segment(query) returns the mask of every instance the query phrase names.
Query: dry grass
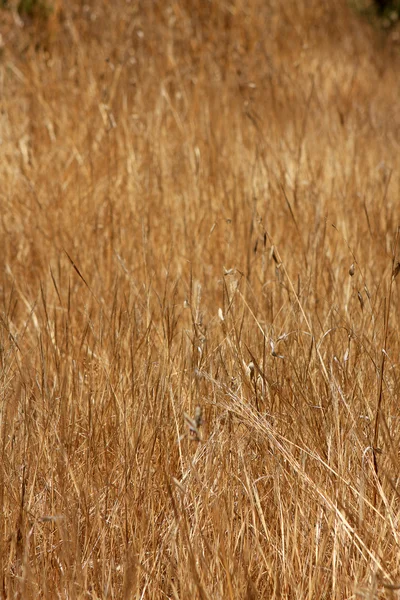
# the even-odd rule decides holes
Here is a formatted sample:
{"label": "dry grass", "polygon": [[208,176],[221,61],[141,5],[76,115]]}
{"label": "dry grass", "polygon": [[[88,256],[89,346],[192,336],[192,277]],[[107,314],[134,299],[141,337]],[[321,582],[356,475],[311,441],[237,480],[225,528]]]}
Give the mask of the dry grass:
{"label": "dry grass", "polygon": [[399,559],[399,308],[396,239],[399,216],[400,113],[398,108],[400,59],[397,49],[341,2],[316,0],[207,2],[200,0],[165,2],[66,2],[45,28],[28,23],[20,29],[14,13],[4,34],[0,70],[1,231],[0,328],[1,384],[0,553],[2,577],[0,598],[39,598],[304,599],[396,598],[400,574]]}

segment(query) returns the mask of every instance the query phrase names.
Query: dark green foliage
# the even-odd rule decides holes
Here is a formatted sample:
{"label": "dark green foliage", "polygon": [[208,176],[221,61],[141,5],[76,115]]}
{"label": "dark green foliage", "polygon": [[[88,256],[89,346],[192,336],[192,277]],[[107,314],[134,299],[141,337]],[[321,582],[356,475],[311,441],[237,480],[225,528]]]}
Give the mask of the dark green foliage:
{"label": "dark green foliage", "polygon": [[375,0],[374,4],[379,15],[384,16],[390,13],[394,12],[398,15],[400,11],[400,0]]}
{"label": "dark green foliage", "polygon": [[[51,14],[52,10],[52,5],[51,0],[21,0],[18,4],[18,13],[21,15],[26,15],[30,17],[42,17],[47,18]],[[0,8],[9,8],[9,0],[0,0]]]}
{"label": "dark green foliage", "polygon": [[373,24],[385,28],[390,28],[398,22],[400,17],[400,0],[349,0],[349,3],[352,8],[361,15],[365,17]]}

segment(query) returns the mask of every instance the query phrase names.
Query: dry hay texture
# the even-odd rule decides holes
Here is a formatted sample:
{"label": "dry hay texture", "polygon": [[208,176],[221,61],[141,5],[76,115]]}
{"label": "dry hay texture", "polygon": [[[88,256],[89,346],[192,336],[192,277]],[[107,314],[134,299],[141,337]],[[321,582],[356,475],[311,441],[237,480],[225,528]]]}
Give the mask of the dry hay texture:
{"label": "dry hay texture", "polygon": [[3,10],[0,67],[0,195],[1,519],[0,524],[1,598],[226,599],[292,599],[397,598],[399,581],[399,314],[397,228],[399,224],[400,59],[395,32],[383,34],[342,1],[287,0],[139,2],[90,0],[59,3],[49,17],[17,15],[15,4]]}

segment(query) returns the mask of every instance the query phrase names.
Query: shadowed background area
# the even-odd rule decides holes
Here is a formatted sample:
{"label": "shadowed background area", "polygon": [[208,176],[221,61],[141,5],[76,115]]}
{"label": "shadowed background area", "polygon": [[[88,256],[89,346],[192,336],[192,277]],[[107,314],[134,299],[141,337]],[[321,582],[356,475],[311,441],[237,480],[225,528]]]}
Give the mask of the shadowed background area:
{"label": "shadowed background area", "polygon": [[15,2],[1,9],[0,68],[0,425],[1,429],[0,524],[1,598],[47,598],[302,599],[389,598],[400,581],[398,498],[399,397],[398,264],[400,108],[400,37],[395,25],[384,30],[345,1],[287,0],[139,2],[92,0],[35,4],[37,11],[20,10]]}

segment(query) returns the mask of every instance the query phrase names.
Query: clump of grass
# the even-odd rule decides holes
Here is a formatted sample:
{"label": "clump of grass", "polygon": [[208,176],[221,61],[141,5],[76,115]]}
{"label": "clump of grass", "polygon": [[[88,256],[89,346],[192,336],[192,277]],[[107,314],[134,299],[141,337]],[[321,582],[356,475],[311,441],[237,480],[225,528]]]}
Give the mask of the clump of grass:
{"label": "clump of grass", "polygon": [[[380,597],[394,593],[400,581],[398,561],[399,376],[397,196],[400,180],[393,157],[398,157],[398,57],[382,47],[380,35],[343,2],[323,3],[316,1],[205,3],[199,0],[141,4],[120,1],[64,4],[65,20],[49,50],[31,45],[36,27],[11,28],[5,37],[0,73],[1,110],[0,327],[0,510],[1,596],[25,598],[269,598],[274,599]],[[16,10],[4,12],[13,24]]]}

